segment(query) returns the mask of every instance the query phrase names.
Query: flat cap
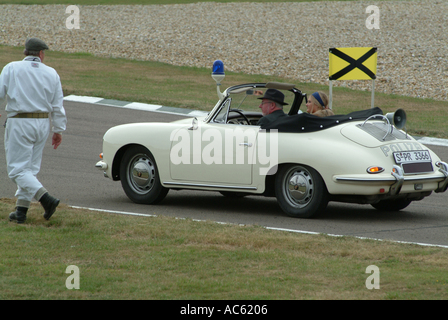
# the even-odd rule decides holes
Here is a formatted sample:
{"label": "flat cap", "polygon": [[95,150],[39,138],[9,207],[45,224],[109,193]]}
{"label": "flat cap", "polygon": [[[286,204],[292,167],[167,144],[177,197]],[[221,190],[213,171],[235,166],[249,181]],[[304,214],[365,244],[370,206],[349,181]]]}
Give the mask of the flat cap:
{"label": "flat cap", "polygon": [[45,42],[38,38],[34,38],[28,38],[26,41],[25,45],[25,49],[31,51],[36,51],[47,50],[49,49]]}

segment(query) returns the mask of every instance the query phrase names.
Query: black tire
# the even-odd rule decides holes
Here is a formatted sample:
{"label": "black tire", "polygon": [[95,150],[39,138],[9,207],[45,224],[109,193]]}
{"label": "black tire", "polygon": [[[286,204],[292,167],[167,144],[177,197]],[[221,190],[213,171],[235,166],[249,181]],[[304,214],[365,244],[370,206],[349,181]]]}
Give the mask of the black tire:
{"label": "black tire", "polygon": [[120,167],[120,175],[122,187],[126,194],[133,202],[141,204],[156,204],[164,199],[169,190],[161,185],[157,166],[153,156],[145,147],[139,146],[133,146],[126,151],[122,159]]}
{"label": "black tire", "polygon": [[319,213],[325,210],[329,200],[328,192],[322,178],[318,172],[311,167],[299,165],[287,165],[281,167],[275,178],[275,192],[278,204],[285,213],[289,216],[297,218],[309,218],[314,217]]}
{"label": "black tire", "polygon": [[403,209],[407,207],[412,201],[413,200],[405,199],[397,199],[393,200],[382,200],[377,203],[371,204],[375,209],[382,211],[398,211]]}

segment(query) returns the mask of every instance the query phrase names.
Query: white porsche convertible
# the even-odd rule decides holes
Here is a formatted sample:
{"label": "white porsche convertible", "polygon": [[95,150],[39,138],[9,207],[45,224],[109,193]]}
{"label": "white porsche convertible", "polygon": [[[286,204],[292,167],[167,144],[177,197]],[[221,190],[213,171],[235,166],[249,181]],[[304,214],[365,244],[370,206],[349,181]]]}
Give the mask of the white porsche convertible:
{"label": "white porsche convertible", "polygon": [[[236,197],[251,195],[275,197],[281,209],[289,216],[303,218],[313,217],[325,209],[329,201],[338,201],[372,205],[379,210],[397,211],[406,207],[413,201],[420,200],[434,192],[446,192],[448,183],[448,164],[442,161],[435,153],[400,129],[404,127],[406,116],[402,109],[384,116],[380,109],[376,108],[322,118],[300,112],[300,107],[307,96],[292,84],[278,83],[250,83],[230,87],[221,93],[219,88],[224,73],[215,68],[213,75],[217,83],[219,100],[208,116],[166,123],[140,123],[119,125],[108,130],[104,135],[102,158],[96,165],[109,178],[115,181],[120,180],[126,195],[136,203],[155,204],[164,199],[170,189],[195,189],[220,192],[223,196]],[[263,128],[256,124],[262,116],[257,99],[270,87],[284,92],[289,108],[288,115]]]}

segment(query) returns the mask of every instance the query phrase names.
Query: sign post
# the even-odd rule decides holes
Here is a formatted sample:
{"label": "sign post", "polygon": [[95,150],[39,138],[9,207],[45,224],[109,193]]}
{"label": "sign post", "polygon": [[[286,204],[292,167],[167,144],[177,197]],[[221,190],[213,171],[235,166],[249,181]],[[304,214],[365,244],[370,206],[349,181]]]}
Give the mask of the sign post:
{"label": "sign post", "polygon": [[377,59],[377,47],[349,47],[347,48],[329,48],[329,81],[330,79],[329,88],[329,108],[332,109],[332,80],[372,80],[372,89],[371,108],[374,108],[374,80],[376,79]]}

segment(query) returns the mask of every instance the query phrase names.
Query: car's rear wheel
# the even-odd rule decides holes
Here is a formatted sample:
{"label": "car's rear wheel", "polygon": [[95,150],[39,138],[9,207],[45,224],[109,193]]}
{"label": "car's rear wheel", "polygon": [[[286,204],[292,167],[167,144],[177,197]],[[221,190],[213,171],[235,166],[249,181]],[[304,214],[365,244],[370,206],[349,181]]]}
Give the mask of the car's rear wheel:
{"label": "car's rear wheel", "polygon": [[122,187],[126,194],[133,202],[147,204],[155,204],[164,199],[169,190],[161,185],[157,166],[153,156],[145,147],[139,146],[133,146],[128,149],[123,156],[120,168],[120,174]]}
{"label": "car's rear wheel", "polygon": [[398,211],[403,209],[407,207],[412,201],[413,200],[405,199],[396,199],[394,200],[382,200],[377,203],[371,204],[372,206],[378,210],[383,211]]}
{"label": "car's rear wheel", "polygon": [[311,167],[298,165],[287,165],[281,167],[276,176],[275,183],[275,193],[279,205],[286,214],[292,217],[303,218],[310,218],[325,210],[328,203],[328,192],[322,178],[318,172]]}

